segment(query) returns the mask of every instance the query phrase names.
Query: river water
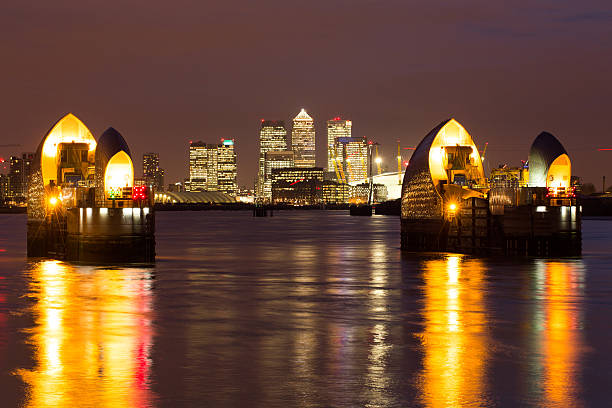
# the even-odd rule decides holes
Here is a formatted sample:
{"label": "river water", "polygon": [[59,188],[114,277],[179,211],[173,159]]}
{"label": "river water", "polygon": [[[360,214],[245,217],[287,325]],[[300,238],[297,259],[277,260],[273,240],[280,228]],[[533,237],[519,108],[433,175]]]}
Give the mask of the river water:
{"label": "river water", "polygon": [[0,215],[0,405],[39,407],[139,407],[152,406],[243,407],[546,406],[553,407],[608,406],[612,372],[612,220],[584,220],[584,256],[580,259],[482,259],[450,254],[408,255],[399,250],[399,221],[397,217],[350,217],[346,212],[284,211],[267,218],[253,218],[249,212],[158,212],[157,217],[157,263],[152,267],[104,267],[78,266],[51,260],[28,260],[25,256],[25,215]]}

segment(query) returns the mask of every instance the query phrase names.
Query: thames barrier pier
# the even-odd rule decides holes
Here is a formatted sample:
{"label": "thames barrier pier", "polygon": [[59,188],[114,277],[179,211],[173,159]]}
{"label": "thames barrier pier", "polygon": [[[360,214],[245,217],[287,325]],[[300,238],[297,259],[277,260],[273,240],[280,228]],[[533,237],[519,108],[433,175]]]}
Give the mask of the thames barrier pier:
{"label": "thames barrier pier", "polygon": [[528,160],[520,169],[498,169],[487,180],[485,176],[480,154],[472,138],[462,125],[453,118],[441,123],[428,133],[416,148],[407,167],[402,187],[401,210],[401,248],[410,251],[444,251],[473,254],[500,254],[526,256],[579,256],[581,252],[581,209],[577,202],[571,182],[571,162],[569,156],[559,141],[551,134],[542,132],[532,144]]}
{"label": "thames barrier pier", "polygon": [[27,254],[32,257],[49,257],[71,261],[115,263],[132,262],[153,262],[155,258],[155,216],[153,208],[153,196],[146,186],[134,186],[134,170],[129,148],[123,137],[113,127],[106,130],[97,142],[86,126],[74,114],[68,114],[58,121],[44,137],[37,149],[29,180],[27,235]]}

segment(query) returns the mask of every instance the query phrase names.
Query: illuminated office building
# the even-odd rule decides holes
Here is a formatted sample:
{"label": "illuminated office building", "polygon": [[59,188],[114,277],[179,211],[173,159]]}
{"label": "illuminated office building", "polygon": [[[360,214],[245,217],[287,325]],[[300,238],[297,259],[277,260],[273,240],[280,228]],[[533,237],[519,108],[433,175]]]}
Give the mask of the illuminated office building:
{"label": "illuminated office building", "polygon": [[189,191],[203,191],[206,189],[207,175],[208,153],[205,143],[199,141],[190,143],[189,152]]}
{"label": "illuminated office building", "polygon": [[[370,183],[362,183],[352,186],[351,185],[350,196],[350,203],[360,204],[367,203],[368,201],[370,190]],[[374,203],[378,203],[382,202],[387,201],[388,197],[388,190],[386,185],[374,183],[372,187],[372,199]]]}
{"label": "illuminated office building", "polygon": [[207,144],[200,141],[190,143],[190,175],[187,191],[220,191],[235,197],[237,186],[236,177],[237,173],[236,158],[233,140],[222,140],[221,144]]}
{"label": "illuminated office building", "polygon": [[217,145],[217,190],[226,194],[232,197],[236,197],[237,193],[237,164],[236,155],[234,147],[234,139],[230,140],[222,140],[221,144]]}
{"label": "illuminated office building", "polygon": [[298,115],[293,119],[292,140],[292,149],[295,154],[295,167],[315,167],[315,135],[314,122],[311,116],[310,117],[303,108]]}
{"label": "illuminated office building", "polygon": [[[266,179],[266,154],[269,152],[287,151],[287,132],[285,126],[284,121],[271,121],[261,120],[260,137],[260,147],[259,166],[257,182],[257,196],[263,198],[270,198],[270,185],[269,180]],[[293,163],[289,166],[284,167],[293,167]],[[267,190],[267,196],[264,190]]]}
{"label": "illuminated office building", "polygon": [[328,180],[323,182],[321,186],[321,201],[326,204],[343,204],[349,202],[351,187],[347,184]]}
{"label": "illuminated office building", "polygon": [[272,184],[272,171],[275,169],[280,169],[294,167],[294,152],[285,150],[286,151],[270,151],[265,153],[264,160],[265,167],[264,168],[264,174],[261,194],[259,196],[268,201],[272,198],[271,188]]}
{"label": "illuminated office building", "polygon": [[328,121],[327,122],[327,158],[328,156],[327,165],[327,172],[334,172],[334,157],[341,154],[334,152],[336,138],[344,137],[342,138],[351,137],[352,121],[341,119],[340,117],[336,117]]}
{"label": "illuminated office building", "polygon": [[368,146],[366,138],[350,137],[338,137],[335,142],[335,150],[336,150],[339,163],[342,167],[346,180],[346,182],[351,183],[358,180],[362,180],[368,178]]}
{"label": "illuminated office building", "polygon": [[143,156],[143,174],[144,184],[148,186],[152,186],[155,191],[164,191],[164,169],[160,168],[159,163],[159,155],[156,153],[144,153]]}
{"label": "illuminated office building", "polygon": [[4,203],[5,201],[9,196],[9,180],[8,176],[4,174],[0,174],[0,205]]}
{"label": "illuminated office building", "polygon": [[273,203],[286,203],[298,205],[311,205],[320,203],[320,191],[324,176],[323,168],[312,167],[308,168],[302,167],[292,167],[288,168],[273,169],[271,174],[272,184],[272,199]]}
{"label": "illuminated office building", "polygon": [[10,157],[10,164],[8,178],[8,196],[19,201],[19,200],[27,198],[28,188],[28,177],[30,170],[30,168],[34,158],[34,153],[23,153],[22,157],[14,156]]}

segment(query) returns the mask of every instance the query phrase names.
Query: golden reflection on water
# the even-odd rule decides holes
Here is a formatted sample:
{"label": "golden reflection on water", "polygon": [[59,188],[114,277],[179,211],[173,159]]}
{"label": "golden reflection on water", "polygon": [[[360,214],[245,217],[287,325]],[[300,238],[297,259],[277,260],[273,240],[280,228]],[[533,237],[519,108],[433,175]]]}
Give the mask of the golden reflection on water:
{"label": "golden reflection on water", "polygon": [[151,284],[146,270],[132,269],[99,269],[76,267],[57,261],[48,260],[33,265],[30,280],[30,293],[35,303],[33,307],[35,324],[28,338],[34,349],[35,367],[31,370],[22,369],[17,372],[30,387],[25,405],[31,407],[133,407],[148,406],[152,404],[152,395],[149,388],[150,354],[152,343],[151,312]]}
{"label": "golden reflection on water", "polygon": [[537,266],[538,295],[541,321],[537,322],[538,343],[539,353],[542,357],[537,371],[542,374],[536,380],[542,388],[542,400],[546,406],[558,406],[569,407],[581,405],[578,394],[580,352],[582,342],[580,328],[580,299],[584,277],[582,268],[580,264],[565,262],[545,262],[541,261]]}
{"label": "golden reflection on water", "polygon": [[365,407],[388,406],[392,403],[387,392],[391,381],[387,368],[391,346],[389,340],[389,332],[387,316],[389,305],[389,291],[387,287],[389,279],[389,270],[387,266],[388,257],[386,252],[387,248],[383,241],[372,241],[370,256],[371,261],[370,274],[370,284],[368,308],[370,317],[378,318],[378,322],[371,327],[368,356],[368,365],[366,377],[367,392],[364,397]]}
{"label": "golden reflection on water", "polygon": [[488,334],[486,328],[486,308],[483,296],[484,290],[484,268],[480,260],[464,258],[458,255],[450,255],[443,259],[429,260],[425,262],[423,275],[424,279],[424,300],[423,315],[425,328],[421,336],[422,347],[424,351],[423,368],[419,378],[422,403],[429,407],[480,406],[486,405],[486,366],[488,355]]}

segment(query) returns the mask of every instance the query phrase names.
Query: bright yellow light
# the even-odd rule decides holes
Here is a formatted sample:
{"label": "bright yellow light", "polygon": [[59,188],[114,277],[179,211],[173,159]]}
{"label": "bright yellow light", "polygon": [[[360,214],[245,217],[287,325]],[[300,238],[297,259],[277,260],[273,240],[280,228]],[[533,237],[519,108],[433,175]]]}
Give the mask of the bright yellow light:
{"label": "bright yellow light", "polygon": [[380,164],[382,161],[381,157],[376,157],[375,162],[378,164]]}
{"label": "bright yellow light", "polygon": [[58,200],[56,197],[52,197],[49,199],[49,203],[51,206],[55,206],[57,204]]}
{"label": "bright yellow light", "polygon": [[449,206],[449,210],[453,212],[456,211],[457,207],[458,206],[454,203],[451,203]]}
{"label": "bright yellow light", "polygon": [[550,166],[547,175],[547,187],[557,186],[566,188],[570,187],[571,175],[571,162],[567,154],[563,154],[556,158]]}
{"label": "bright yellow light", "polygon": [[461,124],[454,119],[452,119],[440,129],[432,142],[429,153],[429,169],[434,185],[438,185],[440,181],[446,180],[447,184],[453,180],[448,180],[447,165],[448,159],[445,150],[446,147],[460,146],[471,147],[472,151],[470,157],[475,167],[471,179],[475,181],[479,181],[484,179],[484,172],[478,151],[471,137]]}
{"label": "bright yellow light", "polygon": [[46,136],[42,145],[41,166],[44,185],[48,185],[51,180],[56,180],[57,176],[57,164],[56,162],[57,150],[60,143],[87,143],[89,147],[89,151],[92,152],[96,149],[96,142],[93,136],[89,130],[77,117],[72,114],[68,114],[59,121],[56,124]]}
{"label": "bright yellow light", "polygon": [[124,151],[120,151],[111,158],[108,163],[105,171],[104,186],[106,192],[108,192],[112,189],[119,190],[124,187],[133,187],[133,179],[134,175],[132,162],[130,157]]}

